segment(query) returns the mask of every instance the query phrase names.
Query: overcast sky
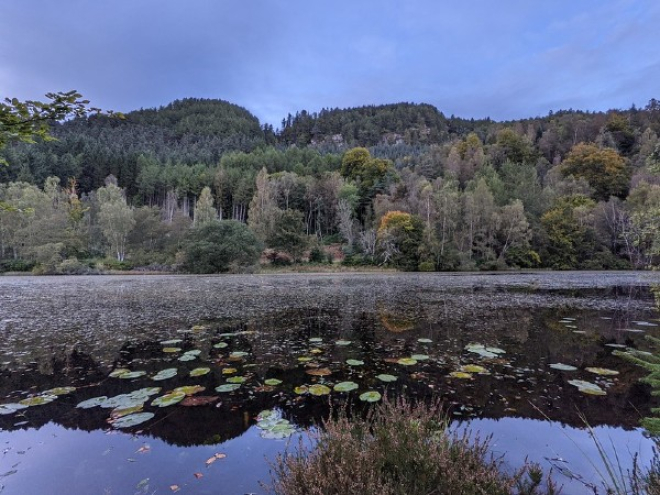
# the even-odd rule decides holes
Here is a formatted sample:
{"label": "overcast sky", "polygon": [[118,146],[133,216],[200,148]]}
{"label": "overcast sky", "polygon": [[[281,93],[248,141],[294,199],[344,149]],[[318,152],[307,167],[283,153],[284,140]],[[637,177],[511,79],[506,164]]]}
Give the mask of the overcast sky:
{"label": "overcast sky", "polygon": [[220,98],[246,107],[263,121],[277,125],[288,112],[408,101],[430,103],[445,113],[465,117],[490,117],[499,120],[536,116],[561,109],[601,110],[645,105],[651,97],[660,99],[660,3],[656,0],[458,0],[235,0],[0,0],[0,96],[39,99],[47,92],[77,89],[96,106],[121,111],[160,106],[183,97]]}

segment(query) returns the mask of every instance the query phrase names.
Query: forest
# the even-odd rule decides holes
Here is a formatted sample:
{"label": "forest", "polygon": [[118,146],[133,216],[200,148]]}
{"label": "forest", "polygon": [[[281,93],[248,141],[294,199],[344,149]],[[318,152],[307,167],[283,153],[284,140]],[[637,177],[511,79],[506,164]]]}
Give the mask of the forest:
{"label": "forest", "polygon": [[660,248],[660,102],[654,99],[642,108],[591,113],[571,109],[537,117],[505,122],[448,117],[432,105],[407,103],[295,113],[282,119],[279,129],[261,122],[247,110],[223,100],[180,99],[159,109],[139,109],[117,119],[110,115],[86,115],[50,125],[48,135],[30,142],[8,142],[0,152],[0,271],[32,271],[36,273],[93,273],[107,268],[208,273],[246,270],[258,264],[335,263],[385,266],[410,271],[495,270],[530,268],[567,269],[647,269],[659,264]]}

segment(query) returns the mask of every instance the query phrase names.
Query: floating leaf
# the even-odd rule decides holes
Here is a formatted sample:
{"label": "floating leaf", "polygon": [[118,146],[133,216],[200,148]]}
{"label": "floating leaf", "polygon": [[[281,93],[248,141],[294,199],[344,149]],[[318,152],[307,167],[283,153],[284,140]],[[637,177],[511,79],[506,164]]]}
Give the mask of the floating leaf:
{"label": "floating leaf", "polygon": [[562,371],[576,371],[578,368],[574,366],[568,365],[561,363],[553,363],[549,365],[550,368]]}
{"label": "floating leaf", "polygon": [[411,358],[417,361],[421,361],[428,360],[429,358],[429,356],[424,354],[414,354],[410,356],[412,357]]}
{"label": "floating leaf", "polygon": [[336,342],[335,340],[335,345],[340,346],[347,346],[353,343],[351,342],[353,341],[345,340],[337,340]]}
{"label": "floating leaf", "polygon": [[310,338],[309,341],[311,343],[322,343],[324,339],[316,337],[314,338]]}
{"label": "floating leaf", "polygon": [[324,351],[322,349],[316,348],[314,348],[309,351],[312,354],[322,354]]}
{"label": "floating leaf", "polygon": [[41,395],[32,397],[21,400],[18,404],[25,406],[35,406],[44,405],[53,402],[58,397],[53,395]]}
{"label": "floating leaf", "polygon": [[460,371],[467,373],[487,373],[487,369],[481,366],[472,364],[469,364],[467,365],[462,366]]}
{"label": "floating leaf", "polygon": [[229,344],[225,342],[219,342],[212,346],[217,349],[222,349],[227,348]]}
{"label": "floating leaf", "polygon": [[116,408],[111,411],[110,418],[113,420],[132,414],[139,412],[141,412],[143,408],[142,404],[137,405],[130,407]]}
{"label": "floating leaf", "polygon": [[605,346],[615,348],[619,348],[619,349],[628,347],[622,344],[612,343],[607,343],[609,344],[605,344]]}
{"label": "floating leaf", "polygon": [[181,401],[180,405],[188,407],[208,405],[213,403],[220,399],[216,396],[188,396]]}
{"label": "floating leaf", "polygon": [[359,397],[360,400],[366,402],[376,402],[380,400],[382,396],[381,395],[378,391],[369,391],[361,394]]}
{"label": "floating leaf", "polygon": [[347,359],[346,362],[349,366],[360,366],[364,365],[364,361],[360,360],[352,359]]}
{"label": "floating leaf", "polygon": [[183,394],[187,396],[193,395],[204,391],[207,388],[199,385],[194,385],[190,386],[183,386],[175,388],[170,394]]}
{"label": "floating leaf", "polygon": [[201,351],[199,350],[189,350],[191,351],[186,351],[182,356],[177,359],[180,361],[185,362],[194,360],[200,355]]}
{"label": "floating leaf", "polygon": [[161,345],[166,346],[173,346],[182,342],[182,339],[173,339],[169,340],[161,341]]}
{"label": "floating leaf", "polygon": [[43,394],[48,395],[52,395],[59,396],[68,394],[73,392],[76,391],[76,387],[68,386],[70,387],[58,387],[44,391]]}
{"label": "floating leaf", "polygon": [[17,403],[8,403],[6,404],[0,404],[0,415],[6,415],[15,413],[16,411],[24,409],[28,407],[29,406]]}
{"label": "floating leaf", "polygon": [[302,357],[298,357],[297,360],[302,363],[304,363],[312,361],[313,359],[312,357],[304,356],[300,356]]}
{"label": "floating leaf", "polygon": [[569,380],[568,383],[572,385],[577,387],[580,392],[591,395],[596,395],[603,396],[607,394],[602,388],[595,384],[586,381],[578,380]]}
{"label": "floating leaf", "polygon": [[240,388],[241,384],[228,383],[219,386],[215,388],[216,391],[221,393],[225,393],[234,391]]}
{"label": "floating leaf", "polygon": [[150,378],[155,381],[160,381],[168,379],[173,377],[178,374],[177,373],[177,368],[168,368],[158,372],[158,373]]}
{"label": "floating leaf", "polygon": [[128,373],[132,370],[125,368],[119,368],[114,370],[108,375],[113,378],[117,378],[121,376],[123,374]]}
{"label": "floating leaf", "polygon": [[334,391],[341,392],[349,392],[355,390],[359,388],[359,386],[357,383],[349,381],[344,381],[346,382],[341,382],[336,384],[333,388]]}
{"label": "floating leaf", "polygon": [[237,369],[232,367],[229,367],[222,369],[222,374],[224,375],[233,374],[237,372]]}
{"label": "floating leaf", "polygon": [[248,355],[249,354],[248,352],[240,351],[236,351],[231,353],[230,352],[230,357],[235,358],[241,358]]}
{"label": "floating leaf", "polygon": [[190,371],[190,376],[193,377],[197,377],[205,375],[209,373],[211,368],[207,367],[200,367],[194,369]]}
{"label": "floating leaf", "polygon": [[103,403],[108,400],[108,396],[99,396],[101,397],[96,397],[85,400],[77,404],[76,408],[87,409],[100,406]]}
{"label": "floating leaf", "polygon": [[313,376],[328,376],[332,374],[332,371],[328,368],[316,368],[314,369],[310,369],[306,370],[306,374]]}
{"label": "floating leaf", "polygon": [[115,428],[127,428],[139,425],[151,419],[155,416],[154,413],[148,412],[143,412],[141,413],[131,414],[117,419],[113,421],[112,426]]}
{"label": "floating leaf", "polygon": [[396,362],[401,365],[409,366],[414,365],[418,363],[418,361],[412,358],[401,358],[396,361]]}
{"label": "floating leaf", "polygon": [[307,394],[309,390],[307,386],[303,385],[304,386],[298,386],[294,388],[294,393],[301,395]]}
{"label": "floating leaf", "polygon": [[232,376],[234,377],[230,377],[225,380],[229,383],[234,384],[241,384],[247,381],[248,378],[245,376]]}
{"label": "floating leaf", "polygon": [[500,348],[492,347],[488,347],[482,344],[469,344],[464,348],[469,352],[475,353],[483,357],[488,358],[495,358],[502,354],[506,352]]}
{"label": "floating leaf", "polygon": [[146,375],[146,371],[130,371],[132,372],[127,372],[120,375],[116,378],[123,379],[133,379],[141,377]]}
{"label": "floating leaf", "polygon": [[121,394],[116,396],[108,398],[108,399],[100,404],[101,407],[106,408],[127,408],[136,406],[144,404],[149,397],[145,395],[139,395],[135,396],[131,394]]}
{"label": "floating leaf", "polygon": [[397,377],[393,375],[389,374],[380,374],[375,377],[379,380],[387,383],[388,382],[393,382],[397,380]]}
{"label": "floating leaf", "polygon": [[268,379],[267,378],[264,382],[265,385],[274,386],[280,385],[282,382],[283,381],[278,379],[272,378]]}
{"label": "floating leaf", "polygon": [[449,374],[450,377],[461,379],[471,379],[473,374],[462,371],[454,371]]}
{"label": "floating leaf", "polygon": [[166,407],[176,404],[181,401],[185,398],[186,394],[181,392],[176,393],[170,393],[157,398],[152,401],[151,406]]}
{"label": "floating leaf", "polygon": [[166,353],[177,353],[181,351],[182,349],[178,347],[165,347],[161,350]]}
{"label": "floating leaf", "polygon": [[420,343],[426,344],[429,344],[433,342],[431,339],[425,338],[420,338],[416,340]]}
{"label": "floating leaf", "polygon": [[599,367],[586,367],[585,370],[591,373],[592,373],[603,376],[612,376],[619,375],[619,372],[615,370]]}
{"label": "floating leaf", "polygon": [[313,385],[308,388],[308,392],[312,395],[317,396],[321,396],[330,394],[331,391],[330,388],[324,385],[320,384],[317,384]]}

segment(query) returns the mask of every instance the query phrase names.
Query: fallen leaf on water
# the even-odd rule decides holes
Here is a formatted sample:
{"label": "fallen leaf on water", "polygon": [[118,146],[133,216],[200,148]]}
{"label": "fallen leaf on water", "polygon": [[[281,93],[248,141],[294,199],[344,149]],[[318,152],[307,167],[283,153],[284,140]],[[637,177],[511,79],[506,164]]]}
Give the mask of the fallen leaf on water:
{"label": "fallen leaf on water", "polygon": [[186,407],[201,406],[211,404],[220,398],[216,396],[188,396],[179,404]]}
{"label": "fallen leaf on water", "polygon": [[193,474],[196,479],[199,479],[203,477],[203,474],[198,472],[197,472]]}
{"label": "fallen leaf on water", "polygon": [[177,485],[170,485],[170,487],[169,487],[172,492],[178,492],[180,489],[181,488]]}
{"label": "fallen leaf on water", "polygon": [[145,445],[141,447],[135,452],[138,453],[146,453],[150,452],[151,449],[149,445]]}

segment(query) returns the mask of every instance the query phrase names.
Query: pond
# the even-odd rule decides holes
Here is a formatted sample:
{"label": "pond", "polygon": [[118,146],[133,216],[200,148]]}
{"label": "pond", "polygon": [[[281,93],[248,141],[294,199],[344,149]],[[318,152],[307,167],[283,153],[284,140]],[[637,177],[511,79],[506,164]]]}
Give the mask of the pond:
{"label": "pond", "polygon": [[660,284],[659,272],[534,272],[510,274],[384,274],[187,276],[1,277],[0,287],[0,495],[46,494],[267,493],[270,466],[277,454],[293,447],[333,407],[364,408],[383,395],[443,400],[453,427],[492,436],[491,448],[513,470],[527,458],[553,470],[567,494],[593,493],[592,485],[601,486],[602,464],[591,434],[595,434],[611,456],[618,456],[623,469],[631,468],[634,455],[643,466],[652,459],[654,443],[637,424],[658,403],[639,380],[645,371],[612,354],[618,348],[648,349],[646,335],[659,336],[658,315],[650,288]]}

